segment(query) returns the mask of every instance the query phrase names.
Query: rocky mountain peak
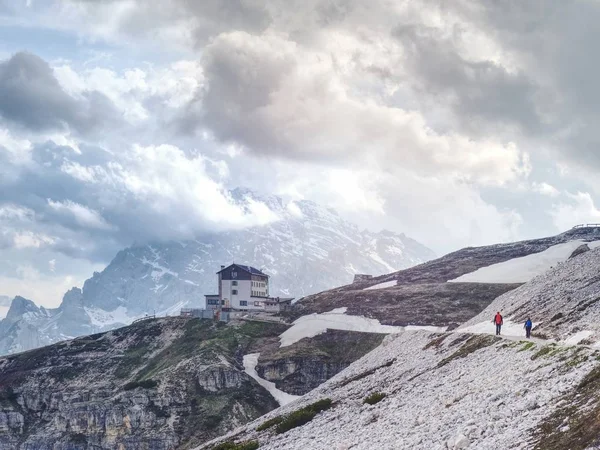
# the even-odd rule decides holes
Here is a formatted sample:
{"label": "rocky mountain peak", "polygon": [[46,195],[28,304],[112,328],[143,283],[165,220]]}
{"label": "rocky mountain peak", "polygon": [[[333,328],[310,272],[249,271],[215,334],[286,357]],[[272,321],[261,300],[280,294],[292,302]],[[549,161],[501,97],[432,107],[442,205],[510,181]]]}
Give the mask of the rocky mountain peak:
{"label": "rocky mountain peak", "polygon": [[5,320],[11,321],[20,319],[24,314],[31,313],[38,314],[41,310],[33,301],[26,299],[20,296],[16,296],[13,300],[9,309]]}
{"label": "rocky mountain peak", "polygon": [[[45,344],[71,337],[104,331],[128,324],[137,318],[150,314],[162,316],[179,314],[181,307],[203,307],[204,295],[213,293],[217,289],[216,273],[221,265],[235,261],[261,268],[271,276],[271,295],[298,298],[351,282],[356,272],[379,275],[418,264],[434,257],[433,252],[426,247],[402,235],[388,232],[382,234],[361,230],[354,224],[345,220],[334,211],[307,200],[289,201],[277,196],[259,194],[243,187],[230,192],[231,198],[242,207],[251,210],[258,203],[265,205],[276,219],[263,226],[217,233],[207,233],[190,240],[140,243],[120,251],[106,268],[85,281],[82,289],[75,288],[66,293],[60,308],[44,312],[46,324],[35,323],[34,327],[20,327],[22,336],[30,329],[45,331],[37,337]],[[15,343],[14,328],[0,326],[0,348],[28,348]],[[25,311],[14,310],[10,320],[26,322]]]}

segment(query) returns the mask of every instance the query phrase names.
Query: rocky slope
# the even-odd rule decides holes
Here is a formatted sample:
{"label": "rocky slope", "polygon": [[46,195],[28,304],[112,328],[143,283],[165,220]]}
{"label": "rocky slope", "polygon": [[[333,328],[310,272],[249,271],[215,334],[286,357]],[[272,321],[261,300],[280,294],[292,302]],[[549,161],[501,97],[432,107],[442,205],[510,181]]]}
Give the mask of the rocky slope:
{"label": "rocky slope", "polygon": [[177,314],[182,307],[203,305],[204,295],[216,292],[216,273],[221,265],[237,261],[260,267],[271,276],[271,295],[298,297],[350,282],[356,272],[380,274],[426,261],[434,256],[430,250],[406,236],[385,231],[374,233],[362,230],[341,218],[334,212],[307,201],[288,203],[275,196],[263,197],[246,190],[232,191],[232,196],[242,207],[263,203],[278,219],[263,227],[199,236],[194,240],[134,246],[119,252],[105,270],[86,281],[82,289],[74,288],[66,294],[61,305],[52,311],[29,304],[26,312],[19,301],[10,313],[11,318],[4,326],[0,325],[0,352],[4,354],[21,351],[72,337],[117,328],[147,314]]}
{"label": "rocky slope", "polygon": [[[407,332],[387,339],[384,344],[321,386],[297,401],[276,410],[222,438],[218,442],[257,442],[259,450],[339,449],[426,450],[495,449],[580,450],[595,448],[600,438],[600,426],[596,419],[600,406],[600,400],[594,391],[600,386],[600,352],[584,347],[562,347],[539,343],[505,340],[494,336],[447,333],[438,335],[421,332]],[[306,406],[329,399],[333,402],[330,408],[315,415]],[[198,448],[213,448],[216,442]],[[277,425],[285,417],[285,428]]]}
{"label": "rocky slope", "polygon": [[540,275],[521,287],[498,298],[481,313],[467,322],[464,326],[472,330],[476,330],[488,323],[497,311],[501,311],[508,327],[514,324],[519,329],[529,316],[535,324],[534,335],[572,343],[584,342],[593,344],[600,343],[600,324],[597,319],[600,314],[600,248],[581,252],[564,262],[557,265],[547,272]]}
{"label": "rocky slope", "polygon": [[276,324],[250,323],[227,325],[195,319],[171,319],[145,320],[129,327],[65,342],[0,359],[0,449],[55,450],[111,449],[146,450],[168,450],[189,448],[259,416],[278,406],[270,394],[245,373],[241,361],[243,355],[263,346],[286,328]]}
{"label": "rocky slope", "polygon": [[[481,269],[498,266],[502,263],[515,262],[516,271],[523,265],[522,259],[542,254],[547,251],[551,253],[549,261],[567,260],[573,251],[556,253],[556,248],[567,243],[567,250],[575,250],[586,241],[597,243],[600,238],[600,228],[579,228],[553,237],[498,245],[463,249],[440,258],[403,270],[361,281],[306,297],[300,301],[291,316],[292,319],[308,314],[325,312],[335,308],[346,307],[349,314],[361,315],[378,319],[381,323],[393,325],[431,325],[455,327],[481,312],[497,297],[518,287],[523,283],[455,282],[448,282]],[[533,261],[529,275],[551,269],[551,265]]]}
{"label": "rocky slope", "polygon": [[280,347],[279,342],[265,346],[261,350],[257,371],[261,377],[275,383],[276,387],[288,393],[296,395],[303,395],[320,385],[378,346],[384,338],[385,334],[365,333],[337,330],[330,330],[325,333],[311,338],[306,338],[290,346]]}
{"label": "rocky slope", "polygon": [[[580,245],[574,245],[572,254],[518,288],[499,297],[483,312],[451,332],[401,331],[387,337],[380,346],[299,400],[282,407],[220,439],[201,448],[212,448],[218,442],[253,442],[262,449],[329,449],[333,443],[341,449],[484,449],[589,450],[600,446],[600,397],[596,394],[600,388],[600,370],[599,327],[595,318],[600,309],[600,249],[582,250]],[[490,320],[496,310],[504,312],[505,322],[501,337],[494,336],[494,327]],[[525,340],[521,321],[530,314],[536,324],[533,340]],[[523,267],[521,259],[515,267]]]}

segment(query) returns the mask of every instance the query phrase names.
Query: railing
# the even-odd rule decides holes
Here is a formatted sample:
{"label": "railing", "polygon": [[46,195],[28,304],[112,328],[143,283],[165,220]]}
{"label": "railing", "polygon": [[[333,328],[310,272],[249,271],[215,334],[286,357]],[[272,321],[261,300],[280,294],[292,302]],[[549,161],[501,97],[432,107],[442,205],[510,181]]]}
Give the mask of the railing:
{"label": "railing", "polygon": [[140,318],[137,319],[132,322],[132,324],[134,324],[142,321],[154,319],[157,317],[154,315],[150,315],[152,316],[147,316]]}
{"label": "railing", "polygon": [[573,227],[572,229],[587,228],[600,228],[600,223],[593,223],[591,224],[580,224]]}

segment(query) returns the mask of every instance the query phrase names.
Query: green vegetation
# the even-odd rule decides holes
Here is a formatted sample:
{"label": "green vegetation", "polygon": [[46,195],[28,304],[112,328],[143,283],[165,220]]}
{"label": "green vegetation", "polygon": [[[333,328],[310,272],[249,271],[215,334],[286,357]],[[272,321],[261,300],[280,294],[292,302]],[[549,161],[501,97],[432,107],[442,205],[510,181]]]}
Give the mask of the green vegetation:
{"label": "green vegetation", "polygon": [[451,355],[445,358],[438,363],[437,368],[441,367],[447,364],[456,359],[463,358],[476,351],[494,344],[502,339],[495,336],[483,335],[476,335],[468,338],[464,344],[456,351]]}
{"label": "green vegetation", "polygon": [[342,387],[347,385],[352,382],[357,381],[372,375],[378,370],[383,368],[390,367],[396,361],[393,359],[379,366],[349,378],[344,380],[340,382],[339,386]]}
{"label": "green vegetation", "polygon": [[523,345],[522,346],[518,351],[520,352],[529,350],[535,346],[535,343],[533,342],[521,341],[518,343]]}
{"label": "green vegetation", "polygon": [[443,333],[445,334],[433,334],[434,338],[429,341],[424,347],[423,350],[427,350],[431,348],[433,348],[438,349],[441,345],[443,342],[449,335],[448,333]]}
{"label": "green vegetation", "polygon": [[551,354],[554,350],[555,352],[556,348],[555,344],[551,344],[549,345],[543,346],[540,350],[533,355],[531,356],[531,360],[535,360],[541,357]]}
{"label": "green vegetation", "polygon": [[585,348],[581,347],[577,347],[573,349],[573,353],[571,357],[566,364],[568,368],[573,368],[578,366],[588,360],[589,356],[585,354]]}
{"label": "green vegetation", "polygon": [[217,354],[221,354],[234,356],[237,352],[246,353],[249,346],[258,339],[269,337],[276,337],[289,327],[278,323],[255,322],[246,322],[238,326],[225,324],[221,322],[215,322],[211,320],[191,319],[185,324],[183,335],[167,348],[152,357],[138,373],[136,379],[141,380],[154,377],[163,370],[176,365],[183,360],[191,356]]}
{"label": "green vegetation", "polygon": [[259,431],[263,431],[268,429],[276,425],[277,425],[283,421],[283,417],[279,416],[277,416],[273,418],[266,421],[262,424],[255,430]]}
{"label": "green vegetation", "polygon": [[248,441],[239,443],[235,443],[230,441],[227,441],[212,448],[212,450],[255,450],[259,448],[259,444],[258,441]]}
{"label": "green vegetation", "polygon": [[576,450],[583,450],[591,448],[597,444],[600,433],[600,398],[596,395],[600,388],[600,367],[596,367],[588,374],[574,390],[563,397],[565,406],[553,412],[550,416],[543,420],[534,433],[536,441],[535,450],[561,450],[565,449]]}
{"label": "green vegetation", "polygon": [[385,398],[386,394],[384,393],[376,392],[371,394],[365,398],[363,403],[371,405],[373,405],[379,402]]}
{"label": "green vegetation", "polygon": [[137,346],[128,349],[124,354],[114,374],[118,378],[126,378],[130,376],[133,371],[143,363],[144,357],[149,351],[149,345],[145,343],[142,343]]}
{"label": "green vegetation", "polygon": [[290,430],[301,426],[313,420],[316,415],[321,412],[330,409],[333,405],[331,399],[326,398],[291,413],[284,417],[282,421],[277,425],[276,432],[278,434],[282,434]]}
{"label": "green vegetation", "polygon": [[123,389],[126,391],[131,390],[133,390],[139,387],[145,389],[152,389],[158,386],[159,382],[155,380],[149,379],[144,379],[146,380],[130,382],[124,385]]}

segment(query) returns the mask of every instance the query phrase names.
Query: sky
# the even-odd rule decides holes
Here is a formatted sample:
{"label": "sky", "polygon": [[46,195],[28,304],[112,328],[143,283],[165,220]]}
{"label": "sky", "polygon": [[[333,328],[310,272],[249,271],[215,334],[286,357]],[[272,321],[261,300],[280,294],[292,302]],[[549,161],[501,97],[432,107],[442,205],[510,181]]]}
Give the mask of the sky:
{"label": "sky", "polygon": [[600,36],[600,2],[593,0],[498,1],[488,0],[201,0],[0,0],[0,295],[23,295],[47,306],[57,306],[64,292],[104,268],[119,250],[135,243],[190,238],[204,233],[265,224],[274,217],[265,207],[240,211],[227,192],[239,186],[292,199],[309,199],[335,209],[344,217],[367,229],[403,232],[433,249],[439,255],[461,248],[556,234],[580,223],[600,222],[600,127],[600,91],[595,46]]}

